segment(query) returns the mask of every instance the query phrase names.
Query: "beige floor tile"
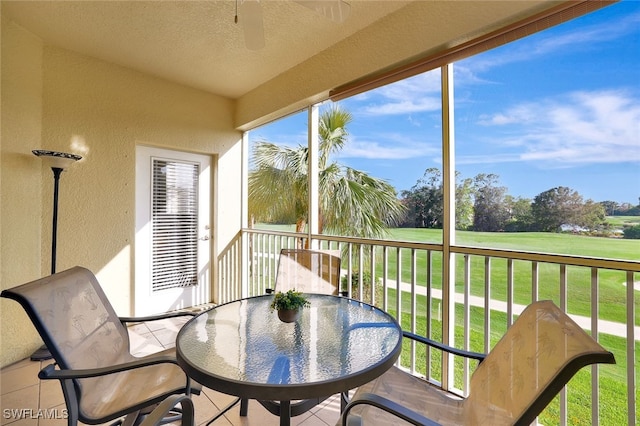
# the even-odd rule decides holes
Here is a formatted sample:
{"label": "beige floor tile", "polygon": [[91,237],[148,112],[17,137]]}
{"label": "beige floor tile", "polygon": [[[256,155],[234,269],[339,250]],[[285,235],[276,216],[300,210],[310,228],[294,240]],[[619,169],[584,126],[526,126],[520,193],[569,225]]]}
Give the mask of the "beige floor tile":
{"label": "beige floor tile", "polygon": [[[26,420],[31,421],[37,413],[39,400],[39,383],[31,386],[10,392],[1,394],[0,405],[2,408],[2,415],[0,418],[0,425],[12,424]],[[3,375],[4,382],[4,374]]]}
{"label": "beige floor tile", "polygon": [[145,334],[136,334],[130,333],[130,349],[131,353],[135,356],[143,356],[147,355],[164,350],[164,346],[160,342],[153,333],[149,332]]}
{"label": "beige floor tile", "polygon": [[[11,426],[38,426],[38,420],[33,418],[24,418],[19,420],[10,422]],[[6,423],[1,423],[4,424]]]}
{"label": "beige floor tile", "polygon": [[127,323],[127,328],[130,334],[146,334],[152,331],[148,326],[147,323]]}
{"label": "beige floor tile", "polygon": [[26,358],[22,360],[9,365],[2,368],[2,373],[7,372],[11,370],[21,368],[30,363],[35,362],[28,359],[30,358]]}
{"label": "beige floor tile", "polygon": [[339,395],[335,395],[335,396],[329,399],[322,404],[319,405],[316,410],[313,411],[315,415],[325,423],[331,425],[335,425],[340,417],[340,399]]}
{"label": "beige floor tile", "polygon": [[188,315],[183,316],[154,321],[149,321],[145,323],[150,330],[154,332],[159,331],[165,331],[172,332],[176,334],[185,323],[194,316]]}
{"label": "beige floor tile", "polygon": [[198,425],[205,423],[205,424],[215,415],[219,412],[218,408],[203,392],[199,395],[193,395],[192,398],[194,404],[195,416],[195,424]]}
{"label": "beige floor tile", "polygon": [[314,415],[312,415],[306,419],[301,423],[298,425],[303,426],[327,426],[327,424],[323,420],[318,417]]}
{"label": "beige floor tile", "polygon": [[69,422],[65,419],[56,418],[53,418],[49,419],[43,419],[39,420],[38,426],[66,426]]}
{"label": "beige floor tile", "polygon": [[58,380],[42,380],[40,387],[40,408],[50,408],[59,406],[65,404],[64,397],[60,383]]}
{"label": "beige floor tile", "polygon": [[158,330],[153,332],[153,334],[156,338],[165,348],[174,347],[177,336],[177,331],[165,329],[163,330]]}
{"label": "beige floor tile", "polygon": [[9,393],[21,389],[38,384],[39,380],[37,376],[40,369],[40,362],[27,362],[22,364],[18,367],[5,370],[3,368],[2,379],[0,384],[1,394]]}

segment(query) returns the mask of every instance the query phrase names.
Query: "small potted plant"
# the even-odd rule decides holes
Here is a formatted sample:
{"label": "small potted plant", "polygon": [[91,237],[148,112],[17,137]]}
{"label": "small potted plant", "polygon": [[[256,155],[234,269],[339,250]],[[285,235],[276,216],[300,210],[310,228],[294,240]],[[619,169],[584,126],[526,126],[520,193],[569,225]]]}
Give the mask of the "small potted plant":
{"label": "small potted plant", "polygon": [[301,292],[296,292],[294,288],[285,292],[280,292],[276,293],[270,307],[272,311],[277,310],[279,319],[284,322],[295,322],[299,316],[301,309],[310,305],[309,301],[305,298]]}

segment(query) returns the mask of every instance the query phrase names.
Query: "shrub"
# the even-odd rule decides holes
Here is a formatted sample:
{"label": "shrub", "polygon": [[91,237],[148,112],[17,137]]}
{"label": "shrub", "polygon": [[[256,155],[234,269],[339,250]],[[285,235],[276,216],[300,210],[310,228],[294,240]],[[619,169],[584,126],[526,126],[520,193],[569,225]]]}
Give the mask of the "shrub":
{"label": "shrub", "polygon": [[640,225],[634,225],[636,226],[627,227],[623,230],[623,234],[625,239],[640,239]]}

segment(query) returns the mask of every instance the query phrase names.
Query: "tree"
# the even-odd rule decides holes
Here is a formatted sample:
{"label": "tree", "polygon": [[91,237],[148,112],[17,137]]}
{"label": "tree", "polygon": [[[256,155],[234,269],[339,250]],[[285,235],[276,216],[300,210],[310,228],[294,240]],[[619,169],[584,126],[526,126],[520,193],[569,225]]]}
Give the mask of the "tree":
{"label": "tree", "polygon": [[616,214],[617,213],[615,212],[620,210],[620,206],[618,202],[607,200],[609,201],[604,201],[600,202],[604,208],[606,212],[606,215],[612,216]]}
{"label": "tree", "polygon": [[531,211],[531,206],[532,202],[530,199],[518,197],[513,197],[508,195],[504,198],[510,214],[509,219],[505,227],[505,231],[512,232],[525,232],[533,230],[533,219]]}
{"label": "tree", "polygon": [[[402,217],[404,207],[397,198],[395,188],[385,181],[371,176],[364,172],[331,161],[331,155],[341,150],[348,141],[347,126],[353,118],[349,112],[335,106],[321,113],[319,124],[319,197],[320,233],[325,232],[363,237],[383,237],[388,226],[393,225]],[[303,232],[308,220],[308,147],[301,145],[292,148],[265,141],[255,143],[252,154],[252,169],[249,175],[249,212],[258,220],[276,221],[296,224],[296,232]]]}
{"label": "tree", "polygon": [[595,202],[592,200],[587,200],[583,205],[577,223],[580,226],[592,230],[601,229],[605,229],[609,226],[606,222],[606,214],[605,207],[600,203]]}
{"label": "tree", "polygon": [[478,174],[474,179],[475,193],[473,221],[473,227],[474,231],[485,232],[495,232],[504,230],[509,217],[509,212],[504,199],[508,188],[497,185],[499,178],[496,174]]}
{"label": "tree", "polygon": [[473,224],[474,208],[474,202],[473,202],[475,190],[473,184],[473,179],[469,178],[461,179],[459,172],[456,172],[456,229],[461,230],[466,230],[471,228]]}
{"label": "tree", "polygon": [[410,226],[418,228],[442,228],[443,214],[443,195],[441,171],[437,168],[428,168],[423,175],[410,190],[405,190],[401,194],[406,203],[408,220]]}
{"label": "tree", "polygon": [[563,224],[578,225],[582,211],[583,200],[579,193],[567,187],[560,186],[543,192],[539,194],[535,197],[531,207],[531,211],[534,222],[535,230],[545,232],[557,232]]}

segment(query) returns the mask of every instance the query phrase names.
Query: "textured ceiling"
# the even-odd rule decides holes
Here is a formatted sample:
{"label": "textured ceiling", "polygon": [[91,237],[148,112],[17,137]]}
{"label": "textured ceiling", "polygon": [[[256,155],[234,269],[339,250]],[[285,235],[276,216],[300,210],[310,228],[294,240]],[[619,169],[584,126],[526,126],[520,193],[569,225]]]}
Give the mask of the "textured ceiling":
{"label": "textured ceiling", "polygon": [[264,19],[265,47],[258,51],[248,50],[245,46],[241,13],[238,25],[234,21],[236,1],[211,1],[2,1],[2,13],[39,37],[47,44],[61,47],[227,97],[237,98],[256,87],[407,4],[402,1],[351,1],[351,13],[344,23],[337,23],[293,1],[261,1]]}
{"label": "textured ceiling", "polygon": [[[300,96],[313,95],[361,77],[420,55],[432,54],[516,21],[557,4],[555,0],[480,1],[476,0],[348,0],[350,13],[344,22],[338,23],[300,4],[301,0],[259,0],[263,15],[265,47],[257,51],[247,49],[244,38],[242,6],[239,10],[239,23],[235,23],[236,0],[81,1],[15,1],[1,0],[3,21],[12,20],[42,39],[45,44],[59,47],[232,99],[244,99],[248,94],[255,93],[247,102],[260,104],[263,93],[259,89],[284,79],[291,82],[291,69],[321,65],[329,68],[318,72],[341,73],[333,82],[326,78],[322,87],[307,89],[317,91]],[[308,71],[296,74],[308,75]]]}

